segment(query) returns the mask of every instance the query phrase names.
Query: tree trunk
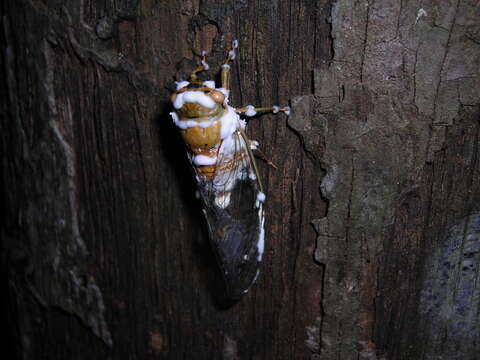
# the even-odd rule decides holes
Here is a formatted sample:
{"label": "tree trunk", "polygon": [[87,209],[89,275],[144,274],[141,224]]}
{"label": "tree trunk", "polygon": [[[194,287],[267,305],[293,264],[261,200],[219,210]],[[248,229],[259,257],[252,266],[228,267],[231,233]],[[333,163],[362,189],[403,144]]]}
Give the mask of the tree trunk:
{"label": "tree trunk", "polygon": [[[476,359],[480,346],[480,158],[480,80],[480,7],[475,0],[425,1],[306,1],[134,1],[58,1],[8,0],[2,3],[2,120],[0,126],[2,153],[2,265],[5,287],[2,306],[12,358],[35,359]],[[220,303],[221,281],[212,255],[181,138],[168,117],[168,99],[176,79],[184,78],[196,65],[201,50],[206,50],[211,68],[218,69],[233,38],[241,44],[233,67],[231,104],[282,105],[291,100],[292,117],[269,115],[250,121],[248,132],[279,169],[259,164],[266,191],[266,251],[259,280],[240,302],[227,307]]]}

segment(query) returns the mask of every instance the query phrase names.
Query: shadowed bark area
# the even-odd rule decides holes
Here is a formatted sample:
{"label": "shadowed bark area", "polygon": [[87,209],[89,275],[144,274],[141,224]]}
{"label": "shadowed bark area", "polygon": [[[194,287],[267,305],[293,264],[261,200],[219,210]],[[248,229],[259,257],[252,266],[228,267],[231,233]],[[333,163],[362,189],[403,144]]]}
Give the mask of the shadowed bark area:
{"label": "shadowed bark area", "polygon": [[[3,74],[2,121],[1,125],[3,205],[10,210],[2,228],[4,260],[8,269],[8,321],[16,326],[14,348],[22,359],[79,359],[92,358],[133,359],[302,358],[318,351],[318,338],[308,347],[309,331],[320,314],[321,267],[313,262],[315,233],[309,221],[326,210],[317,190],[320,182],[319,170],[303,151],[298,137],[286,127],[286,116],[266,116],[253,120],[248,133],[280,168],[276,171],[260,163],[263,180],[268,191],[266,237],[267,244],[262,272],[254,288],[239,303],[227,308],[218,303],[222,284],[209,243],[181,139],[168,114],[168,101],[176,76],[186,76],[196,65],[201,49],[207,50],[210,67],[218,71],[232,40],[239,39],[240,49],[232,70],[232,105],[285,105],[294,94],[311,92],[311,73],[315,66],[331,58],[327,21],[331,6],[326,2],[291,2],[203,1],[20,1],[2,2],[2,48]],[[295,18],[303,19],[300,26],[291,22]],[[204,79],[216,73],[213,69]]]}
{"label": "shadowed bark area", "polygon": [[[479,161],[480,113],[480,7],[475,0],[423,1],[249,1],[176,1],[8,0],[1,3],[2,85],[0,135],[2,158],[2,265],[5,295],[1,302],[13,359],[440,359],[475,359],[479,351],[480,171]],[[207,50],[210,68],[218,69],[233,38],[241,44],[232,69],[232,105],[284,105],[291,99],[292,117],[267,115],[250,121],[248,133],[279,168],[274,170],[259,162],[266,193],[266,248],[261,276],[241,302],[228,306],[219,302],[222,284],[209,243],[181,139],[169,116],[168,98],[176,80],[184,79],[195,66],[201,50]],[[214,70],[201,79],[212,79]]]}

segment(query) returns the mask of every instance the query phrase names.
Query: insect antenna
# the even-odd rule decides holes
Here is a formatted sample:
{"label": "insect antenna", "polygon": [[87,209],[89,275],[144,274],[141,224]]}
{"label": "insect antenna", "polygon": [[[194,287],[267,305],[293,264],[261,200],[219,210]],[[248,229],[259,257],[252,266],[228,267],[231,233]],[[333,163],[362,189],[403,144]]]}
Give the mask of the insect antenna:
{"label": "insect antenna", "polygon": [[201,53],[201,58],[200,65],[195,68],[192,72],[190,76],[190,82],[193,83],[199,83],[197,80],[197,73],[201,72],[202,71],[207,71],[209,70],[209,66],[207,62],[206,61],[206,51],[203,50]]}
{"label": "insect antenna", "polygon": [[233,40],[232,43],[232,48],[227,54],[227,55],[226,59],[222,65],[221,70],[221,78],[222,88],[229,90],[230,78],[230,64],[228,64],[234,60],[236,56],[235,51],[238,47],[238,40]]}

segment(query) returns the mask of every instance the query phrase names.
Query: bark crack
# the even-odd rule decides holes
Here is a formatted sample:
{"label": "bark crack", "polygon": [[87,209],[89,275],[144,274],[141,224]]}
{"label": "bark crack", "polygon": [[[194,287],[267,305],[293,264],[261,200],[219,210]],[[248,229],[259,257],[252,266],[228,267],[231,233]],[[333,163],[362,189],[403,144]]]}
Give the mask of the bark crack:
{"label": "bark crack", "polygon": [[448,56],[452,33],[453,33],[458,13],[459,5],[460,0],[457,0],[455,7],[455,10],[453,18],[452,23],[449,29],[444,29],[438,25],[437,27],[449,32],[445,48],[444,55],[442,59],[437,85],[433,102],[434,107],[433,112],[432,124],[435,121],[437,112],[438,102],[438,98],[442,81],[442,74],[443,76],[445,62]]}
{"label": "bark crack", "polygon": [[[352,152],[351,157],[351,169],[350,180],[349,193],[347,205],[347,212],[345,229],[346,231],[345,236],[346,246],[348,249],[349,239],[349,235],[351,223],[351,213],[353,198],[354,184],[355,174],[354,155]],[[347,253],[344,255],[347,256]]]}
{"label": "bark crack", "polygon": [[367,0],[366,2],[367,6],[366,15],[366,20],[364,32],[364,37],[362,55],[360,67],[360,80],[361,84],[363,82],[364,64],[366,56],[368,41],[368,30],[370,19],[370,2]]}

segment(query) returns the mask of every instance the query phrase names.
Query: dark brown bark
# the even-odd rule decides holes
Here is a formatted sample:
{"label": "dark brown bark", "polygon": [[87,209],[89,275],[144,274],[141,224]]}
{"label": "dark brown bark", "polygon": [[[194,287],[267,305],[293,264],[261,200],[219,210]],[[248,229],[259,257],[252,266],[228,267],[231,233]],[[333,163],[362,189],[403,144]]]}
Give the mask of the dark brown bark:
{"label": "dark brown bark", "polygon": [[[251,359],[475,359],[480,347],[479,331],[480,193],[479,126],[480,8],[475,1],[252,1],[55,1],[14,0],[2,2],[2,119],[0,126],[2,153],[2,204],[6,214],[2,226],[2,267],[6,274],[2,306],[12,350],[21,359]],[[219,303],[221,281],[208,242],[181,140],[167,115],[170,90],[176,77],[192,71],[202,48],[208,51],[210,66],[219,65],[232,38],[240,41],[239,55],[233,67],[232,103],[264,105],[292,103],[292,118],[266,116],[250,122],[249,133],[280,168],[276,170],[260,165],[267,191],[266,255],[257,285],[237,304],[227,307]]]}

